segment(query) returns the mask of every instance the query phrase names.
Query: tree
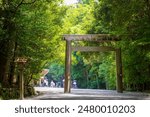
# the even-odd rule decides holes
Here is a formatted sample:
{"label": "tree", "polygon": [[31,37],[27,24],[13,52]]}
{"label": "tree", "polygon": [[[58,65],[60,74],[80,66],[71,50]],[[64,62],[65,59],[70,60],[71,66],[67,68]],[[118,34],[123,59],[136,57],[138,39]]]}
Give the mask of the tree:
{"label": "tree", "polygon": [[74,4],[76,5],[69,6],[67,12],[66,10],[66,15],[64,19],[63,20],[64,24],[63,22],[63,33],[66,34],[86,34],[88,30],[89,30],[92,23],[94,19],[93,16],[92,11],[93,13],[93,9],[92,4],[88,5],[90,4]]}
{"label": "tree", "polygon": [[[148,0],[141,1],[139,0],[135,1],[135,0],[131,1],[127,0],[126,1],[122,0],[115,0],[111,1],[107,0],[99,0],[99,2],[95,7],[95,13],[96,23],[99,22],[98,25],[94,25],[95,27],[93,31],[97,33],[97,32],[101,33],[110,33],[118,35],[121,35],[122,41],[117,45],[122,48],[123,56],[123,64],[124,76],[125,88],[133,90],[143,90],[148,88],[150,74],[149,76],[149,59],[150,61],[149,54],[149,50],[148,48],[150,47],[149,43],[150,41],[149,37],[150,31],[149,32],[150,26],[149,28],[150,19],[149,21],[150,15],[149,10],[150,6],[149,5],[150,1]],[[105,28],[103,30],[103,27],[107,27]]]}
{"label": "tree", "polygon": [[13,79],[14,79],[17,72],[16,66],[14,62],[17,57],[24,57],[28,58],[28,63],[25,70],[26,74],[25,77],[28,82],[27,78],[31,79],[34,75],[35,78],[43,68],[47,65],[48,61],[51,61],[50,58],[52,59],[58,52],[57,49],[56,44],[59,46],[57,43],[59,37],[62,22],[62,18],[65,12],[65,7],[60,5],[62,1],[60,0],[54,1],[44,0],[46,1],[40,0],[16,0],[12,1],[2,0],[0,3],[0,13],[2,14],[0,17],[0,52],[2,56],[0,59],[0,82],[2,85],[2,87],[11,87]]}

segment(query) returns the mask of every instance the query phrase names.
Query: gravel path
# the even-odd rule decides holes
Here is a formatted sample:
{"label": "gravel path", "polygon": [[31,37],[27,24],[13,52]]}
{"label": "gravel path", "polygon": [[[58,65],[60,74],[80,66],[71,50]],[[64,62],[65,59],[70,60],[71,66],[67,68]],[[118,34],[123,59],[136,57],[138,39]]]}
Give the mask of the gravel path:
{"label": "gravel path", "polygon": [[114,90],[107,90],[91,89],[71,89],[71,93],[64,93],[63,94],[64,90],[63,88],[57,88],[41,87],[35,87],[35,90],[42,93],[43,94],[41,94],[37,96],[25,98],[27,100],[150,100],[150,94],[146,93],[134,92],[128,92],[124,91],[123,93],[118,93]]}

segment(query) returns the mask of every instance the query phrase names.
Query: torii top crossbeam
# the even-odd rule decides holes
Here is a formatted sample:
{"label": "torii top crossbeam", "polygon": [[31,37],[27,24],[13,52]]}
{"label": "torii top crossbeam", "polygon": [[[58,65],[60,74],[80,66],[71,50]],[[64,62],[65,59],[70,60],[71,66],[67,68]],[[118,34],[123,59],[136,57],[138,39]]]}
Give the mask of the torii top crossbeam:
{"label": "torii top crossbeam", "polygon": [[108,34],[88,34],[80,35],[76,34],[72,35],[67,34],[63,35],[63,39],[67,41],[101,41],[99,42],[103,41],[101,42],[114,41],[119,41],[120,40],[118,36],[116,36]]}

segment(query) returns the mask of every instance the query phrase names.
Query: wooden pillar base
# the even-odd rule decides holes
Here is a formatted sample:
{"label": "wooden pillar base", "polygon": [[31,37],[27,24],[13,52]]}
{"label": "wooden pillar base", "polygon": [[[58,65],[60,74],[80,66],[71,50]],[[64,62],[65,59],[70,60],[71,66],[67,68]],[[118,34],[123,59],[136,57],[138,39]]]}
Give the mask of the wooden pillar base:
{"label": "wooden pillar base", "polygon": [[21,69],[20,72],[20,81],[19,85],[20,83],[19,89],[20,87],[20,98],[18,99],[23,100],[24,98],[24,82],[23,73],[23,69]]}
{"label": "wooden pillar base", "polygon": [[117,79],[117,92],[119,93],[123,93],[123,88],[122,75],[122,64],[121,53],[121,49],[119,48],[120,49],[116,49],[116,65]]}

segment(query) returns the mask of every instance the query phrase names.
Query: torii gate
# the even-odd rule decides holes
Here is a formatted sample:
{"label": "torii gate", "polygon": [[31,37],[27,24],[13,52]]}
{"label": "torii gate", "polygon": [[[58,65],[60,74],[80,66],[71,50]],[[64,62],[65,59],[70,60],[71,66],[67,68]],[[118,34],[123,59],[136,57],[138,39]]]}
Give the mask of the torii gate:
{"label": "torii gate", "polygon": [[117,48],[106,46],[98,46],[94,47],[86,46],[72,46],[71,43],[73,41],[90,41],[103,42],[118,41],[118,37],[112,35],[106,34],[88,34],[84,35],[63,35],[63,38],[66,42],[66,46],[65,63],[65,80],[64,93],[70,93],[71,91],[71,55],[72,51],[84,51],[82,52],[95,51],[101,52],[110,51],[115,51],[116,53],[116,64],[117,80],[116,84],[117,88],[117,92],[122,93],[123,91],[122,73],[122,65],[121,52],[121,48]]}

